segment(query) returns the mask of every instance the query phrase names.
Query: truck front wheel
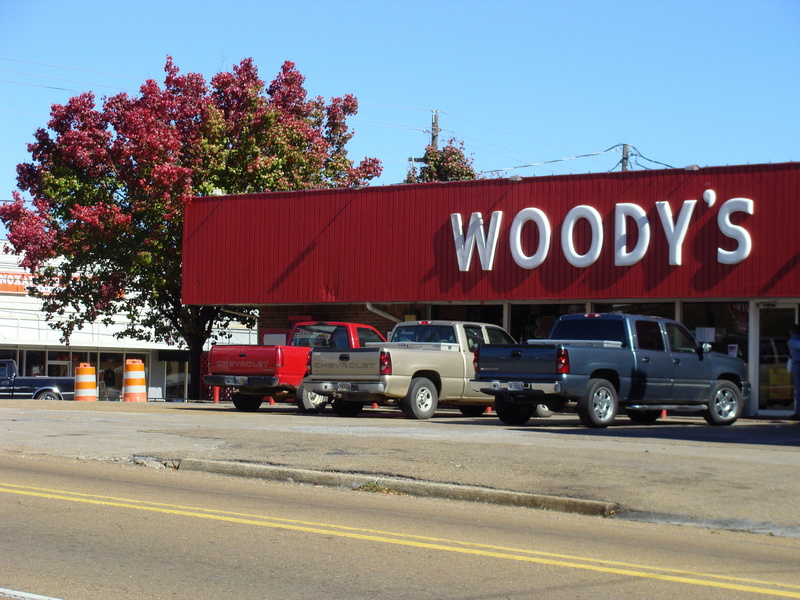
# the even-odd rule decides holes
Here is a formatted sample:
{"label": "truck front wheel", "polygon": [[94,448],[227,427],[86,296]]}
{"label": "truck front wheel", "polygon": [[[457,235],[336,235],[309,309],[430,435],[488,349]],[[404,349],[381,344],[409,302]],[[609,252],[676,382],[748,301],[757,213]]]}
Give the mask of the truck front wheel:
{"label": "truck front wheel", "polygon": [[238,393],[234,393],[232,399],[232,401],[236,409],[245,412],[254,412],[258,410],[262,403],[262,396],[257,396]]}
{"label": "truck front wheel", "polygon": [[533,414],[535,405],[526,403],[522,404],[509,402],[508,397],[502,394],[495,397],[494,407],[498,417],[505,425],[523,425],[529,421]]}
{"label": "truck front wheel", "polygon": [[738,387],[730,381],[723,380],[718,381],[711,395],[707,409],[703,414],[704,419],[711,425],[730,425],[737,420],[743,408],[741,394]]}
{"label": "truck front wheel", "polygon": [[403,411],[409,418],[420,419],[429,419],[435,412],[438,405],[438,391],[432,382],[426,378],[419,377],[412,379],[407,395],[401,400],[401,407]]}
{"label": "truck front wheel", "polygon": [[581,423],[586,426],[596,428],[606,428],[614,422],[618,408],[618,398],[616,389],[608,380],[598,378],[589,380],[583,397],[578,400],[577,410]]}

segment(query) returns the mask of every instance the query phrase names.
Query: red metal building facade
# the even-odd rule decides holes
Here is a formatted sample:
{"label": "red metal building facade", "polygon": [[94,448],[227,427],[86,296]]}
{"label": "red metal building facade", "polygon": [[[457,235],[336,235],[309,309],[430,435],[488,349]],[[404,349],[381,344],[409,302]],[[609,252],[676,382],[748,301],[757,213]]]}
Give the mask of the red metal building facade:
{"label": "red metal building facade", "polygon": [[198,198],[188,208],[185,221],[183,301],[188,304],[257,305],[334,303],[449,302],[713,298],[717,299],[800,298],[800,177],[800,163],[785,164],[544,177],[466,182]]}

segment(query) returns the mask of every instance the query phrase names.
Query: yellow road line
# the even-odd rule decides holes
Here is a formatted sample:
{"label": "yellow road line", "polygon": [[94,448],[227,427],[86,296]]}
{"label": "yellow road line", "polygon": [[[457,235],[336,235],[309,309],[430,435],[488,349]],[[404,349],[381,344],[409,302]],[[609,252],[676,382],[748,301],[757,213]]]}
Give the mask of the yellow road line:
{"label": "yellow road line", "polygon": [[376,530],[255,515],[195,507],[179,506],[140,500],[79,493],[68,491],[0,483],[0,493],[20,495],[104,506],[110,506],[233,523],[332,536],[397,545],[554,566],[681,583],[789,598],[800,598],[800,586],[759,580],[635,564],[608,560],[481,544]]}

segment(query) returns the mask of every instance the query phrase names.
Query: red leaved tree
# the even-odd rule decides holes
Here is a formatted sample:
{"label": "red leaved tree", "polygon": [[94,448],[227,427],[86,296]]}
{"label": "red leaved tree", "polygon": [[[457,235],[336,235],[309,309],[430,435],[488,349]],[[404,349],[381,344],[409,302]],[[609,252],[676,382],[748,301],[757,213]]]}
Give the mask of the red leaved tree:
{"label": "red leaved tree", "polygon": [[60,330],[66,343],[75,330],[95,321],[111,324],[114,315],[126,315],[129,324],[119,335],[186,346],[190,351],[190,398],[199,397],[199,364],[204,343],[236,318],[219,307],[181,305],[181,256],[184,209],[194,196],[339,187],[361,185],[382,173],[379,161],[369,157],[357,165],[347,158],[345,147],[352,136],[345,119],[357,113],[357,101],[351,94],[325,102],[322,96],[308,100],[303,77],[289,61],[267,88],[250,58],[212,78],[209,86],[200,74],[181,74],[168,56],[164,85],[149,79],[134,97],[124,93],[105,99],[99,109],[91,92],[71,98],[65,105],[53,105],[49,125],[35,132],[35,142],[29,145],[32,161],[18,165],[18,188],[31,196],[28,201],[15,190],[14,201],[0,207],[0,218],[5,224],[15,253],[24,255],[22,263],[34,276],[33,295],[41,298],[51,327]]}

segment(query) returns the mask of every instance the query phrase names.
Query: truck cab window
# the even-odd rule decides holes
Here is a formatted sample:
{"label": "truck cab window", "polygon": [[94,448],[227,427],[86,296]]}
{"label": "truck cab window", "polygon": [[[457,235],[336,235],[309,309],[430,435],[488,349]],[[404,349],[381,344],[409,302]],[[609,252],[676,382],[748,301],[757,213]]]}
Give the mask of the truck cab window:
{"label": "truck cab window", "polygon": [[464,325],[464,329],[467,339],[467,345],[469,351],[473,351],[484,341],[483,338],[482,332],[480,327],[476,327]]}
{"label": "truck cab window", "polygon": [[638,343],[638,349],[645,350],[665,351],[665,348],[660,326],[657,322],[640,320],[635,322],[635,327]]}
{"label": "truck cab window", "polygon": [[689,332],[685,328],[678,324],[674,323],[667,323],[666,328],[669,341],[670,347],[673,352],[697,352],[697,343]]}
{"label": "truck cab window", "polygon": [[375,330],[362,327],[358,327],[357,332],[360,346],[364,347],[366,343],[371,342],[379,342],[383,341]]}
{"label": "truck cab window", "polygon": [[490,344],[512,344],[516,342],[505,330],[497,328],[491,327],[487,327],[486,331]]}
{"label": "truck cab window", "polygon": [[338,326],[331,336],[331,346],[337,348],[346,348],[350,346],[348,337],[346,329],[342,326]]}

